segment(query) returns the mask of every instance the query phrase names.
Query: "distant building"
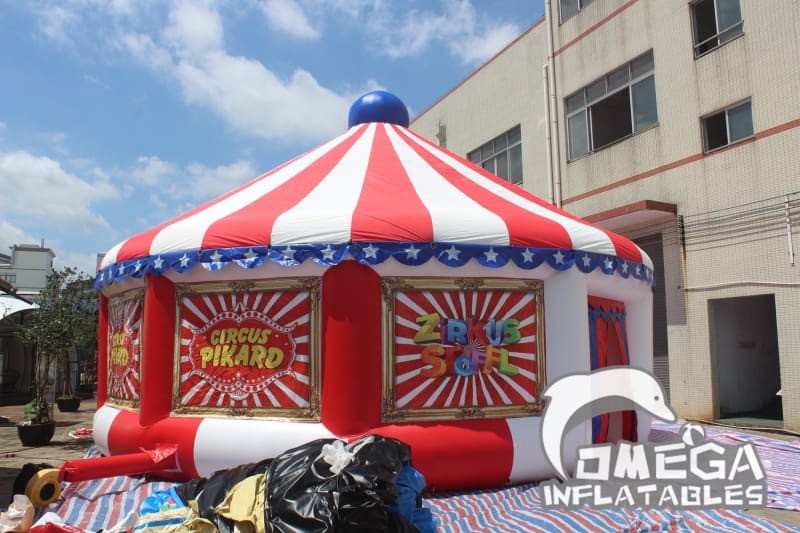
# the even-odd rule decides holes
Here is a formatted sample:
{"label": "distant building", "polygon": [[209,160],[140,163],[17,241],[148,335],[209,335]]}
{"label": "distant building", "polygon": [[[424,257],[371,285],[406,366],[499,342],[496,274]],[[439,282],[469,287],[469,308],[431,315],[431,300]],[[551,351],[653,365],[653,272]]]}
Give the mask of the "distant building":
{"label": "distant building", "polygon": [[19,329],[27,312],[34,308],[40,293],[46,284],[47,277],[53,270],[54,251],[42,245],[29,244],[15,245],[11,246],[11,254],[0,254],[0,404],[15,403],[27,400],[33,368],[33,355],[32,348],[23,344],[19,335]]}
{"label": "distant building", "polygon": [[53,270],[53,261],[56,254],[42,242],[41,245],[32,244],[12,245],[10,254],[0,254],[0,278],[15,286],[17,295],[36,301],[39,294],[46,284],[46,278]]}
{"label": "distant building", "polygon": [[794,250],[800,225],[800,42],[797,38],[800,16],[797,1],[708,0],[545,0],[549,14],[413,120],[412,129],[474,162],[581,217],[634,239],[653,259],[657,269],[653,343],[656,374],[670,391],[671,403],[680,416],[746,422],[748,418],[800,430],[800,278]]}
{"label": "distant building", "polygon": [[7,281],[0,279],[0,405],[17,402],[21,399],[27,400],[28,384],[32,374],[33,360],[31,347],[23,344],[19,334],[19,329],[24,320],[25,315],[35,308],[35,304],[30,300],[18,295],[15,287]]}

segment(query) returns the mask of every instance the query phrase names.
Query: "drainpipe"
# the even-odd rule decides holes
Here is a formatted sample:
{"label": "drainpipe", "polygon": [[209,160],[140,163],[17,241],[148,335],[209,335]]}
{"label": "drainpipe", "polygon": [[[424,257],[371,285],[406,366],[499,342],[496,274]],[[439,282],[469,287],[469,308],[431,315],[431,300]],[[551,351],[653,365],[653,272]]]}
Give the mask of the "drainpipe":
{"label": "drainpipe", "polygon": [[552,162],[552,143],[550,119],[549,81],[548,68],[548,64],[542,65],[543,88],[543,92],[545,116],[545,133],[546,155],[546,172],[548,180],[548,202],[555,206],[554,195],[554,178]]}
{"label": "drainpipe", "polygon": [[792,233],[792,225],[791,206],[790,195],[784,195],[784,208],[788,242],[788,246],[789,262],[791,266],[795,266],[795,256]]}
{"label": "drainpipe", "polygon": [[554,194],[554,206],[561,208],[561,188],[560,139],[558,121],[558,110],[555,79],[554,50],[552,5],[552,0],[544,0],[545,20],[547,31],[547,45],[548,49],[547,68],[549,74],[547,78],[547,86],[548,102],[546,106],[546,113],[550,118],[547,130],[550,140],[550,152],[552,171],[551,181]]}

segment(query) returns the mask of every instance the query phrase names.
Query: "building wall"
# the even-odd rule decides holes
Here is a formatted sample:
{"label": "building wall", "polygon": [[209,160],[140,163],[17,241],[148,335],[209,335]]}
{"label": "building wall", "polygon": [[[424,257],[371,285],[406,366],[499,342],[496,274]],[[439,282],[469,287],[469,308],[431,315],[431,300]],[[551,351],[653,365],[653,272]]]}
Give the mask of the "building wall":
{"label": "building wall", "polygon": [[523,177],[524,187],[540,197],[547,198],[548,192],[545,165],[545,146],[542,140],[545,134],[544,103],[545,95],[543,85],[542,68],[547,56],[545,25],[540,21],[521,36],[492,61],[483,66],[460,85],[443,97],[434,105],[415,119],[412,125],[413,130],[436,142],[440,123],[446,127],[446,148],[464,158],[469,152],[519,124],[521,128],[523,151]]}
{"label": "building wall", "polygon": [[[620,224],[613,229],[633,238],[661,232],[664,250],[671,403],[681,416],[711,419],[719,415],[709,322],[709,300],[767,294],[774,294],[785,426],[800,429],[800,294],[799,266],[790,262],[784,196],[788,194],[793,244],[799,247],[800,207],[800,88],[800,1],[772,0],[767,10],[758,0],[741,0],[744,34],[701,57],[694,58],[690,4],[683,0],[595,0],[564,24],[558,24],[557,0],[552,0],[556,10],[553,25],[563,208],[585,218],[648,199],[676,205],[678,215]],[[462,155],[517,123],[522,123],[524,188],[547,199],[548,181],[544,153],[544,97],[540,70],[547,57],[547,23],[542,21],[412,122],[412,128],[433,139],[431,126],[444,119],[448,125],[448,148]],[[658,118],[658,124],[574,161],[567,161],[564,98],[649,50],[653,51]],[[704,155],[701,117],[748,98],[752,101],[754,136],[747,141]],[[472,105],[498,94],[506,94],[500,114],[490,104]],[[529,80],[526,86],[508,83],[509,72]]]}
{"label": "building wall", "polygon": [[0,276],[11,282],[15,287],[18,294],[27,298],[35,297],[45,286],[47,277],[53,270],[53,261],[55,254],[51,249],[43,246],[23,244],[13,246],[9,264],[0,264]]}

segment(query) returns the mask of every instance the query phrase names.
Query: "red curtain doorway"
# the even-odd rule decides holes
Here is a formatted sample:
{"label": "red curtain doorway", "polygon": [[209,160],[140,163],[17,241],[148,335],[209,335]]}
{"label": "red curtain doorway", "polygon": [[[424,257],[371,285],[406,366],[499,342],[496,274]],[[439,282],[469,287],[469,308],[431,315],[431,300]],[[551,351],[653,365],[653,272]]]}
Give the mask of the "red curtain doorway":
{"label": "red curtain doorway", "polygon": [[[623,302],[591,296],[588,300],[589,316],[591,370],[619,365],[629,365],[630,361],[627,338],[625,307]],[[635,442],[637,438],[637,420],[635,410],[621,412],[605,413],[594,417],[592,423],[593,443],[615,442],[620,439]]]}

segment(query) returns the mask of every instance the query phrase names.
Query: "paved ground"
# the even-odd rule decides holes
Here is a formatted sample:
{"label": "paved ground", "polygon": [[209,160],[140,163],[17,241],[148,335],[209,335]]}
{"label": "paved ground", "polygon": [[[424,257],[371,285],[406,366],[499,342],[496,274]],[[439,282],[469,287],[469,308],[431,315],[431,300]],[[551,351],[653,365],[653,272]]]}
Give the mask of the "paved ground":
{"label": "paved ground", "polygon": [[[65,460],[82,458],[93,443],[91,439],[75,439],[69,436],[69,432],[82,427],[91,428],[96,406],[95,399],[84,399],[78,412],[72,413],[59,413],[56,407],[55,417],[57,424],[55,435],[49,445],[40,447],[26,447],[22,446],[17,435],[16,424],[22,417],[23,406],[0,406],[0,417],[8,417],[8,423],[0,423],[0,508],[5,508],[11,497],[14,480],[25,463],[48,463],[59,468]],[[764,508],[747,511],[753,515],[773,519],[796,527],[800,526],[800,512],[795,512]],[[761,435],[784,440],[797,440],[796,436],[778,434],[761,431],[752,431]]]}
{"label": "paved ground", "polygon": [[93,443],[91,439],[75,439],[69,436],[69,432],[82,427],[91,428],[96,406],[94,399],[83,399],[78,413],[60,413],[55,407],[56,430],[50,445],[39,447],[24,447],[18,438],[16,424],[22,419],[23,405],[0,406],[0,420],[8,419],[8,423],[0,423],[0,508],[5,508],[11,499],[13,483],[25,463],[47,463],[59,468],[64,461],[83,457]]}

